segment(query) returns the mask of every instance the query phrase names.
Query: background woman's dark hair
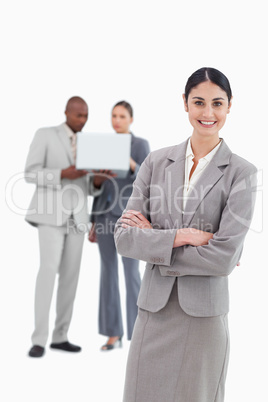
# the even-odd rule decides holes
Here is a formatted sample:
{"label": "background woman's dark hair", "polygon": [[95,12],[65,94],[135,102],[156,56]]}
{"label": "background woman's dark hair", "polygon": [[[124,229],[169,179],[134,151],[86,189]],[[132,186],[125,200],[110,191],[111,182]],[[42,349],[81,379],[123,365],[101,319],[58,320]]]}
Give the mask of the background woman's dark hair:
{"label": "background woman's dark hair", "polygon": [[119,101],[121,102],[116,103],[113,108],[112,111],[115,107],[120,106],[122,106],[126,108],[130,115],[130,117],[133,117],[133,111],[132,107],[128,102],[124,101]]}
{"label": "background woman's dark hair", "polygon": [[223,73],[216,69],[207,67],[203,67],[196,71],[189,77],[185,87],[185,94],[186,102],[188,101],[188,97],[191,90],[195,87],[201,83],[206,81],[210,81],[215,84],[219,86],[220,88],[226,92],[228,99],[229,104],[232,97],[232,93],[229,81],[225,75]]}

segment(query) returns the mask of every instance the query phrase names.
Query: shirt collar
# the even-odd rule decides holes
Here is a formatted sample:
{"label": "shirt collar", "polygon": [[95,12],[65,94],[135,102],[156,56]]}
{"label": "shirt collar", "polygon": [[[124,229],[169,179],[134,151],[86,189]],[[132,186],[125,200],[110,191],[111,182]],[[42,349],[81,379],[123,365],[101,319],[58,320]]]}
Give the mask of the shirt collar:
{"label": "shirt collar", "polygon": [[74,133],[69,126],[65,123],[63,125],[67,133],[69,138],[72,138],[74,134]]}
{"label": "shirt collar", "polygon": [[[202,158],[201,157],[200,161],[205,160],[208,162],[210,162],[220,147],[221,143],[222,145],[222,140],[221,138],[219,144],[215,147],[206,155]],[[193,158],[194,156],[192,149],[191,144],[190,138],[189,138],[186,150],[186,158],[191,157]]]}
{"label": "shirt collar", "polygon": [[189,138],[186,150],[186,158],[190,157],[194,157],[194,156],[191,145],[190,138]]}

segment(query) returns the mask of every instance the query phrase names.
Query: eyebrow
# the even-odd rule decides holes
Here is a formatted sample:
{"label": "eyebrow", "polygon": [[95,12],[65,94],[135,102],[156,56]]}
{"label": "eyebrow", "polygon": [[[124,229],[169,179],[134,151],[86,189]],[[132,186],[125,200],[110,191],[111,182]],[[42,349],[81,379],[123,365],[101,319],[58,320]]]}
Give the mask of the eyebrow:
{"label": "eyebrow", "polygon": [[[217,97],[217,98],[212,99],[212,101],[222,100],[226,100],[225,99],[221,97]],[[203,100],[204,102],[205,99],[201,97],[194,97],[191,99],[196,99]]]}

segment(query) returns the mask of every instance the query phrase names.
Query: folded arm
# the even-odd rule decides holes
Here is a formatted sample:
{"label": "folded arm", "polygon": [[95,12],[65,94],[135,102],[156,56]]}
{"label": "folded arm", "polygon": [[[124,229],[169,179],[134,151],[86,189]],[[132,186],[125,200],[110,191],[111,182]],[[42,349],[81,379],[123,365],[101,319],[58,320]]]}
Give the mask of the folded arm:
{"label": "folded arm", "polygon": [[[192,228],[176,229],[165,229],[149,227],[151,221],[149,208],[150,184],[151,175],[149,159],[148,157],[142,166],[139,174],[133,186],[133,193],[127,205],[125,217],[117,222],[115,233],[115,241],[119,253],[125,256],[142,260],[159,266],[162,275],[167,275],[168,267],[172,266],[178,268],[179,275],[194,275],[223,276],[228,275],[239,262],[242,251],[244,239],[249,228],[253,212],[255,198],[256,170],[252,167],[242,172],[233,185],[226,205],[223,211],[219,228],[217,232],[213,234],[196,230]],[[146,226],[144,221],[138,225],[129,221],[133,219],[131,210],[140,212],[148,222]]]}
{"label": "folded arm", "polygon": [[[117,222],[115,229],[115,241],[119,254],[124,256],[141,260],[152,263],[160,262],[167,265],[170,264],[172,252],[172,248],[167,247],[169,243],[173,244],[177,229],[173,229],[161,230],[163,229],[145,227],[141,228],[128,226],[123,228],[122,223],[120,218]],[[145,217],[148,222],[151,222],[149,207],[149,189],[151,177],[150,162],[149,164],[150,154],[141,166],[140,170],[135,182],[133,184],[133,191],[125,209],[138,211]]]}

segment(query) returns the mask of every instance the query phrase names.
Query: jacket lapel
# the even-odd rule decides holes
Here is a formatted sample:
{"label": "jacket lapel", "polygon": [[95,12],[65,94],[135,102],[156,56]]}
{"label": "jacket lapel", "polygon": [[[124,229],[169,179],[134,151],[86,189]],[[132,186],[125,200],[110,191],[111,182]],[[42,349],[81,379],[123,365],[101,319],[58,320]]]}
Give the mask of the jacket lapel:
{"label": "jacket lapel", "polygon": [[169,217],[174,227],[180,228],[182,224],[183,192],[185,169],[185,157],[187,144],[188,140],[183,143],[179,145],[172,148],[170,153],[168,156],[170,163],[165,170],[165,194]]}
{"label": "jacket lapel", "polygon": [[73,156],[71,151],[70,140],[68,137],[68,135],[64,127],[64,124],[61,124],[61,125],[57,127],[57,133],[60,140],[66,152],[71,165],[74,165],[74,161]]}
{"label": "jacket lapel", "polygon": [[222,143],[218,151],[208,165],[204,172],[191,191],[187,200],[183,217],[183,223],[184,227],[189,226],[194,216],[197,209],[208,193],[212,190],[215,185],[221,178],[224,175],[222,167],[228,165],[232,153],[228,147],[222,139]]}

